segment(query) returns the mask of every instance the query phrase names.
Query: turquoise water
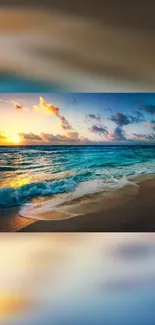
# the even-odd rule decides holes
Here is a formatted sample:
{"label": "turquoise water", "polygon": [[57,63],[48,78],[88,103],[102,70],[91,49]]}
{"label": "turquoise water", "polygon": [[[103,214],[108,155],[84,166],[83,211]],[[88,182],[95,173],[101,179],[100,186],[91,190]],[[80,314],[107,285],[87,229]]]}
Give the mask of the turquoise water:
{"label": "turquoise water", "polygon": [[0,206],[10,206],[25,202],[35,197],[42,197],[58,195],[75,191],[81,196],[91,193],[96,193],[105,190],[126,180],[130,175],[149,174],[155,173],[155,146],[114,146],[109,146],[29,146],[23,147],[17,146],[13,147],[0,147]]}

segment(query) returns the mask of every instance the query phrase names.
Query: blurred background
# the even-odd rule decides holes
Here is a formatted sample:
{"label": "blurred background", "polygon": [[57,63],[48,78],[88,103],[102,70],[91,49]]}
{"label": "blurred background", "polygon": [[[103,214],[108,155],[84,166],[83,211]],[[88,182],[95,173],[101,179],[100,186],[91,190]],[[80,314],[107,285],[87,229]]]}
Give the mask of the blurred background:
{"label": "blurred background", "polygon": [[[0,15],[0,92],[48,92],[52,91],[119,92],[155,92],[155,3],[150,0],[141,2],[137,0],[123,1],[110,0],[106,1],[80,0],[76,2],[69,0],[45,0],[41,3],[34,0],[29,1],[1,0]],[[70,233],[44,234],[0,234],[0,325],[52,324],[56,325],[97,324],[119,325],[124,324],[140,325],[147,324],[151,325],[155,323],[155,238],[154,234],[92,233],[74,234]]]}
{"label": "blurred background", "polygon": [[58,325],[103,324],[114,325],[129,324],[136,325],[149,324],[153,325],[155,321],[154,302],[155,304],[155,237],[153,233],[138,233],[134,234],[130,233],[88,233],[24,234],[1,234],[0,241],[0,324],[7,325],[25,325],[29,324],[38,325]]}
{"label": "blurred background", "polygon": [[151,0],[141,2],[140,0],[121,1],[115,0],[102,1],[88,0],[70,1],[72,0],[45,0],[42,2],[35,0],[30,1],[16,0],[2,0],[0,10],[0,92],[11,92],[70,91],[95,91],[115,92],[129,91],[134,92],[155,91],[155,3]]}

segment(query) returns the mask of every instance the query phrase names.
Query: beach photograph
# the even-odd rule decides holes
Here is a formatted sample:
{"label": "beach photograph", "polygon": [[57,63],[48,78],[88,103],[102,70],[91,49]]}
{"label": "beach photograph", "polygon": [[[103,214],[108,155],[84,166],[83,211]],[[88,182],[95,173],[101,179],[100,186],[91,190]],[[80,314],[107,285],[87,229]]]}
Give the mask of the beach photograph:
{"label": "beach photograph", "polygon": [[128,231],[155,231],[155,134],[155,93],[2,93],[0,97],[0,232],[47,232]]}

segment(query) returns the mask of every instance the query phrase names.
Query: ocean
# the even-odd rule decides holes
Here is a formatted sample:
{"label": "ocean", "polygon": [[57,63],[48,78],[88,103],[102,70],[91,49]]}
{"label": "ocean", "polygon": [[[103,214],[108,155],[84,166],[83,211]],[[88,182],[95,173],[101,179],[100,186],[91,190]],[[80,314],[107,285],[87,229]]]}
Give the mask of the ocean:
{"label": "ocean", "polygon": [[[103,192],[108,193],[114,189],[124,186],[129,181],[128,178],[132,176],[148,174],[155,174],[155,146],[129,146],[123,145],[115,146],[111,145],[93,146],[63,146],[0,146],[0,208],[7,208],[17,206],[21,208],[26,207],[35,207],[37,203],[32,203],[32,199],[43,199],[41,207],[44,210],[46,199],[52,199],[52,203],[49,208],[52,210],[73,200],[91,194],[99,193]],[[25,217],[27,212],[23,212]]]}

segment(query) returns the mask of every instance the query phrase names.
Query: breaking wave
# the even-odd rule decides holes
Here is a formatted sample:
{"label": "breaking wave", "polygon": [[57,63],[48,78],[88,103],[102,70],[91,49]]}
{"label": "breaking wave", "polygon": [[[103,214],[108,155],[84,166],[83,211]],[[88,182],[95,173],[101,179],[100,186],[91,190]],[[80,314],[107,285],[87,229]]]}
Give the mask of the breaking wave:
{"label": "breaking wave", "polygon": [[0,208],[5,209],[15,206],[18,206],[19,213],[24,216],[29,215],[34,213],[34,208],[51,211],[61,206],[69,203],[76,199],[102,192],[107,193],[121,187],[127,186],[137,186],[132,182],[128,180],[137,175],[155,174],[155,147],[140,147],[109,146],[89,147],[61,146],[57,147],[51,146],[41,146],[39,147],[27,147],[5,148],[0,147],[1,161],[2,163],[0,173]]}

